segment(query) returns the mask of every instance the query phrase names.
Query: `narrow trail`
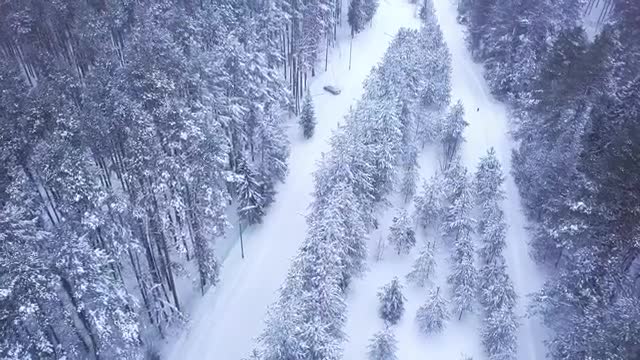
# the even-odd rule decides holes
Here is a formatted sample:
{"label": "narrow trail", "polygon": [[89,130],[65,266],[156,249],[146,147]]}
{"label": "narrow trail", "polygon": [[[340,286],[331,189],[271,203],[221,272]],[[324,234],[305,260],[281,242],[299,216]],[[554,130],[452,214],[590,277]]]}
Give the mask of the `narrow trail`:
{"label": "narrow trail", "polygon": [[[352,69],[348,69],[350,35],[345,20],[337,47],[329,54],[329,70],[312,79],[311,87],[318,123],[314,137],[304,141],[293,118],[290,125],[291,155],[289,162],[289,175],[284,184],[279,186],[275,202],[268,210],[262,224],[247,230],[244,235],[245,260],[240,258],[240,243],[235,244],[224,261],[219,285],[204,295],[189,313],[191,322],[179,338],[170,341],[165,350],[163,358],[184,360],[197,359],[238,360],[248,355],[255,345],[255,338],[261,333],[268,306],[275,301],[278,289],[284,280],[292,259],[305,236],[307,228],[304,216],[312,200],[313,174],[323,153],[329,150],[329,140],[333,131],[363,93],[363,81],[380,59],[398,30],[414,19],[414,8],[404,0],[383,0],[380,5],[371,27],[367,28],[353,40]],[[329,84],[339,86],[343,91],[338,97],[323,92],[322,87]]]}

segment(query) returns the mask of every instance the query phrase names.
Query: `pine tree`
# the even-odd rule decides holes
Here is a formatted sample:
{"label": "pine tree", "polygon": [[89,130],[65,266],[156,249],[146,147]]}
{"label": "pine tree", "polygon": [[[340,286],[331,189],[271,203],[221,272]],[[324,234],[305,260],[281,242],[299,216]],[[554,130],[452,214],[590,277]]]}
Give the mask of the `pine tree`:
{"label": "pine tree", "polygon": [[473,207],[473,197],[472,190],[469,183],[466,169],[460,165],[454,165],[445,172],[445,192],[447,199],[450,203],[446,211],[443,223],[443,236],[451,242],[456,243],[461,236],[469,236],[468,234],[474,230],[475,225],[475,221],[471,216],[471,211]]}
{"label": "pine tree", "polygon": [[370,341],[368,348],[369,349],[368,356],[368,360],[397,360],[397,341],[390,327],[386,327],[385,329],[375,334]]}
{"label": "pine tree", "polygon": [[451,107],[445,118],[440,137],[443,147],[445,162],[450,163],[454,158],[460,145],[464,139],[463,133],[468,124],[464,118],[465,111],[462,102],[459,100],[456,104]]}
{"label": "pine tree", "polygon": [[348,12],[347,16],[348,22],[351,28],[351,33],[352,37],[356,34],[363,30],[364,26],[366,22],[366,16],[363,1],[367,0],[351,0],[349,4]]}
{"label": "pine tree", "polygon": [[413,230],[406,210],[400,210],[393,220],[393,222],[390,228],[389,243],[393,245],[398,254],[408,254],[415,244],[416,242],[414,229]]}
{"label": "pine tree", "polygon": [[237,192],[239,201],[238,212],[240,219],[247,225],[253,225],[261,222],[262,215],[264,216],[262,191],[262,187],[250,166],[241,158],[238,170],[241,177],[237,186]]}
{"label": "pine tree", "polygon": [[475,177],[476,201],[481,207],[492,202],[498,202],[504,198],[503,190],[501,189],[504,179],[500,163],[496,157],[496,153],[493,147],[491,147],[485,156],[481,157]]}
{"label": "pine tree", "polygon": [[405,203],[409,202],[416,192],[416,183],[418,179],[417,149],[416,150],[412,140],[407,140],[408,144],[405,144],[406,150],[403,159],[403,167],[404,173],[400,191],[404,199]]}
{"label": "pine tree", "polygon": [[415,261],[413,267],[411,271],[407,276],[407,281],[411,282],[420,287],[424,287],[430,280],[428,279],[433,275],[435,268],[434,250],[435,242],[433,245],[429,244],[425,245],[421,250],[419,255]]}
{"label": "pine tree", "polygon": [[493,207],[484,210],[487,217],[480,222],[481,226],[479,233],[480,233],[481,245],[479,252],[480,257],[483,263],[492,263],[502,255],[502,253],[506,246],[506,233],[507,227],[505,223],[503,211],[494,204]]}
{"label": "pine tree", "polygon": [[454,245],[454,252],[452,256],[452,271],[448,278],[448,282],[452,285],[452,301],[455,309],[455,313],[459,314],[458,318],[461,319],[464,311],[472,311],[474,301],[476,297],[477,276],[474,264],[474,256],[472,243],[468,232],[462,232],[458,237]]}
{"label": "pine tree", "polygon": [[361,0],[365,23],[368,23],[372,21],[376,13],[379,6],[379,0]]}
{"label": "pine tree", "polygon": [[299,123],[303,130],[304,137],[308,139],[313,136],[316,123],[315,113],[311,95],[308,89],[304,100],[301,114],[300,115]]}
{"label": "pine tree", "polygon": [[480,302],[484,307],[486,312],[490,313],[503,306],[512,309],[515,307],[516,299],[516,294],[512,283],[506,271],[506,266],[503,258],[499,261],[483,265],[480,270],[478,282],[480,297]]}
{"label": "pine tree", "polygon": [[443,203],[442,205],[444,195],[442,189],[440,178],[441,177],[435,176],[429,180],[424,182],[422,188],[422,192],[415,202],[416,204],[416,213],[418,217],[419,224],[425,229],[431,226],[437,227],[441,218],[443,210]]}
{"label": "pine tree", "polygon": [[481,332],[482,342],[486,350],[489,359],[494,360],[512,360],[517,359],[517,336],[516,336],[518,325],[513,309],[503,306],[488,314],[483,321],[483,327]]}
{"label": "pine tree", "polygon": [[406,300],[402,294],[402,287],[396,277],[391,282],[383,287],[378,293],[378,297],[380,301],[379,312],[380,317],[386,322],[394,326],[401,318],[404,312],[404,303]]}
{"label": "pine tree", "polygon": [[421,331],[426,334],[438,333],[444,330],[445,322],[449,320],[448,304],[445,298],[440,295],[440,290],[438,287],[437,290],[431,292],[425,304],[419,308],[416,314],[416,320]]}

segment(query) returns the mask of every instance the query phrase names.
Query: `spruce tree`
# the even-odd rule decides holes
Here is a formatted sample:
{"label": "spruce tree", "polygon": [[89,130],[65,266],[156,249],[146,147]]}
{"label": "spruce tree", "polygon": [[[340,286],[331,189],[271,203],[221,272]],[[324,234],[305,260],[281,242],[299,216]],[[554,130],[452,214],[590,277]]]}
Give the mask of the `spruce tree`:
{"label": "spruce tree", "polygon": [[479,289],[479,299],[486,312],[490,313],[503,306],[512,309],[515,307],[516,299],[516,294],[511,280],[506,271],[506,266],[503,258],[499,261],[489,263],[481,267],[478,281]]}
{"label": "spruce tree", "polygon": [[415,261],[413,267],[411,271],[407,276],[407,281],[411,282],[420,287],[424,287],[429,281],[429,278],[433,276],[434,271],[435,267],[434,250],[433,246],[436,244],[434,243],[428,244],[423,247],[419,255]]}
{"label": "spruce tree", "polygon": [[308,89],[304,99],[301,115],[300,113],[299,123],[303,130],[303,134],[305,138],[309,139],[313,136],[316,124],[315,109],[314,111],[313,101],[309,90]]}
{"label": "spruce tree", "polygon": [[482,342],[488,355],[488,359],[493,360],[513,360],[517,359],[517,333],[518,323],[513,310],[505,306],[501,306],[485,316],[481,333]]}
{"label": "spruce tree", "polygon": [[425,229],[431,226],[437,227],[441,219],[444,206],[443,205],[444,196],[440,179],[437,175],[428,180],[425,180],[422,186],[422,191],[420,195],[416,200],[416,216],[417,214],[419,224]]}
{"label": "spruce tree", "polygon": [[390,327],[386,327],[385,329],[375,334],[370,341],[368,348],[369,349],[368,356],[368,360],[397,360],[397,341]]}
{"label": "spruce tree", "polygon": [[409,217],[406,210],[400,210],[396,217],[394,217],[393,222],[390,228],[389,243],[394,246],[395,249],[398,254],[408,254],[415,244],[416,243],[415,234],[410,223]]}
{"label": "spruce tree", "polygon": [[362,5],[365,23],[369,23],[372,21],[375,14],[376,13],[379,6],[379,0],[360,0],[362,1]]}
{"label": "spruce tree", "polygon": [[468,232],[462,232],[458,237],[454,245],[454,252],[451,259],[452,265],[452,271],[448,278],[448,282],[452,285],[452,301],[454,306],[454,310],[460,320],[465,311],[469,312],[472,311],[477,291],[477,276],[474,264],[474,254],[471,239]]}
{"label": "spruce tree", "polygon": [[259,223],[264,215],[263,203],[262,186],[250,166],[245,160],[241,158],[238,168],[238,172],[241,177],[237,184],[238,206],[238,214],[240,218],[245,225],[251,225]]}
{"label": "spruce tree", "polygon": [[441,130],[442,131],[440,137],[444,152],[445,162],[451,162],[454,158],[460,146],[464,139],[464,130],[468,125],[464,118],[465,112],[462,102],[459,100],[456,104],[451,107],[448,112]]}
{"label": "spruce tree", "polygon": [[394,325],[400,320],[404,312],[404,301],[407,301],[402,294],[402,287],[397,278],[394,278],[391,282],[383,287],[378,293],[378,297],[380,301],[379,312],[380,317],[389,324]]}
{"label": "spruce tree", "polygon": [[425,304],[419,308],[416,314],[416,320],[421,331],[426,334],[437,333],[441,332],[444,328],[445,322],[449,320],[448,303],[444,297],[440,293],[440,287],[431,292]]}
{"label": "spruce tree", "polygon": [[363,1],[367,0],[351,0],[349,4],[348,12],[347,16],[348,22],[351,28],[351,33],[352,37],[356,34],[363,30],[366,19],[366,15],[364,12]]}
{"label": "spruce tree", "polygon": [[501,257],[503,251],[506,246],[506,236],[507,226],[504,219],[504,213],[495,203],[493,205],[486,207],[484,212],[486,217],[479,222],[480,226],[479,232],[481,241],[479,252],[480,258],[483,263],[490,263]]}
{"label": "spruce tree", "polygon": [[504,198],[504,193],[501,187],[504,181],[501,165],[497,158],[495,150],[492,146],[483,157],[481,157],[475,177],[474,183],[476,191],[476,202],[482,207],[491,202],[498,202]]}

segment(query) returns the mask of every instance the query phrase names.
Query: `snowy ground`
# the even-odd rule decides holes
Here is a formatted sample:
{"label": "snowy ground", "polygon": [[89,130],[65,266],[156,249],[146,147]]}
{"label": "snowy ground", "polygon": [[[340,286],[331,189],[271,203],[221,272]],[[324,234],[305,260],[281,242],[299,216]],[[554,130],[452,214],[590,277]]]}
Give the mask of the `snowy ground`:
{"label": "snowy ground", "polygon": [[[362,83],[372,68],[380,60],[393,37],[400,27],[418,23],[413,14],[415,9],[404,0],[381,0],[379,9],[371,27],[366,28],[353,42],[352,69],[348,70],[350,37],[346,23],[337,46],[329,55],[329,70],[312,80],[311,87],[318,123],[314,137],[310,140],[303,140],[297,125],[292,121],[290,135],[292,145],[289,163],[290,173],[285,182],[279,188],[275,203],[268,210],[262,224],[249,229],[243,234],[246,259],[241,259],[239,242],[231,247],[224,262],[219,285],[204,295],[188,314],[192,320],[182,335],[165,349],[165,358],[182,360],[201,359],[238,360],[247,355],[254,347],[256,338],[261,332],[267,308],[276,298],[278,288],[284,280],[291,261],[306,233],[305,215],[312,198],[313,180],[312,175],[323,152],[329,151],[328,141],[333,131],[363,93]],[[328,84],[336,85],[342,89],[341,95],[333,96],[323,92],[322,87]]]}
{"label": "snowy ground", "polygon": [[[522,316],[518,337],[518,358],[523,360],[544,358],[543,338],[544,330],[536,320],[524,318],[528,301],[527,295],[541,288],[544,279],[528,254],[528,235],[517,188],[510,174],[510,159],[513,142],[508,132],[509,126],[506,107],[493,98],[482,75],[482,66],[473,62],[464,42],[463,28],[456,21],[456,9],[450,0],[434,0],[437,15],[447,44],[452,55],[452,101],[462,100],[466,110],[466,119],[470,124],[465,133],[466,141],[462,150],[463,162],[471,171],[475,171],[479,159],[492,145],[495,149],[506,176],[504,188],[506,196],[503,206],[506,221],[509,227],[507,234],[507,247],[504,254],[507,259],[509,271],[519,296],[517,310],[518,315]],[[430,358],[437,359],[460,359],[462,353],[477,359],[484,359],[479,334],[480,323],[478,317],[469,316],[460,321],[452,319],[442,334],[427,337],[420,334],[414,321],[416,311],[426,300],[427,290],[405,286],[406,311],[401,321],[394,330],[398,344],[398,358],[405,360]],[[433,241],[435,237],[419,232],[418,245],[408,257],[399,257],[388,250],[384,259],[379,262],[371,260],[370,268],[364,279],[355,281],[348,299],[349,314],[346,329],[349,339],[343,358],[353,360],[366,359],[367,345],[372,335],[384,327],[377,315],[377,290],[396,276],[404,283],[418,249],[426,241]],[[391,199],[394,206],[381,216],[380,229],[371,236],[369,247],[373,253],[381,238],[386,239],[391,219],[398,208],[404,206],[399,199]],[[444,282],[449,271],[448,250],[439,244],[436,256],[436,284],[448,294],[448,287]],[[420,173],[422,178],[428,178],[435,172],[438,162],[435,150],[427,148],[420,157]],[[404,26],[416,26],[415,20],[411,20]]]}

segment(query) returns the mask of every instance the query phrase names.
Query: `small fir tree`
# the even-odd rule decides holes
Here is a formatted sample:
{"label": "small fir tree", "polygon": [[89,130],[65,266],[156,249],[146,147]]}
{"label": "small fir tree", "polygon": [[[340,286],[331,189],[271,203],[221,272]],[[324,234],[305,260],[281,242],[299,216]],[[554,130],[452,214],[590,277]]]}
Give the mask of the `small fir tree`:
{"label": "small fir tree", "polygon": [[385,329],[375,334],[371,340],[368,349],[369,349],[368,356],[368,360],[397,360],[396,352],[397,350],[397,341],[394,335],[389,327],[386,327]]}
{"label": "small fir tree", "polygon": [[452,286],[454,310],[459,314],[458,318],[461,319],[464,311],[472,311],[474,301],[476,294],[476,287],[477,277],[474,265],[473,249],[470,237],[468,232],[463,232],[456,241],[454,251],[452,258],[453,269],[448,279],[449,282]]}
{"label": "small fir tree", "polygon": [[415,237],[415,233],[411,226],[406,210],[401,210],[395,218],[394,216],[393,222],[390,228],[390,234],[389,241],[394,247],[398,254],[408,254],[413,246],[415,246],[416,241]]}
{"label": "small fir tree", "polygon": [[432,179],[423,183],[421,195],[416,200],[416,208],[419,224],[425,229],[430,226],[437,226],[440,219],[443,208],[442,199],[443,201],[443,193],[439,182],[439,178],[433,177]]}
{"label": "small fir tree", "polygon": [[515,308],[516,298],[516,294],[511,280],[506,271],[506,267],[502,256],[499,261],[487,264],[480,269],[479,280],[479,285],[480,301],[486,310],[490,312],[504,306],[511,308]]}
{"label": "small fir tree", "polygon": [[379,0],[362,0],[362,5],[365,23],[371,22],[378,8],[379,4]]}
{"label": "small fir tree", "polygon": [[415,262],[411,271],[407,276],[407,280],[411,282],[420,287],[425,286],[429,282],[429,278],[434,272],[435,267],[434,252],[434,248],[430,245],[426,245],[420,252],[418,257]]}
{"label": "small fir tree", "polygon": [[426,303],[418,309],[416,316],[416,320],[421,331],[426,334],[437,333],[441,332],[444,328],[445,322],[449,320],[448,303],[444,297],[440,295],[440,290],[439,288],[431,293]]}
{"label": "small fir tree", "polygon": [[351,35],[353,36],[363,30],[366,19],[365,20],[366,15],[364,12],[363,4],[363,0],[351,0],[349,4],[347,16],[348,23],[351,28]]}
{"label": "small fir tree", "polygon": [[240,180],[237,184],[237,192],[239,204],[238,209],[238,214],[243,223],[247,225],[252,225],[261,222],[261,219],[264,215],[264,202],[262,193],[263,187],[258,178],[254,172],[243,158],[240,158],[237,172],[240,176]]}
{"label": "small fir tree", "polygon": [[308,89],[304,99],[301,115],[300,114],[299,123],[302,128],[304,137],[308,139],[313,136],[316,124],[316,119],[315,112],[311,95]]}
{"label": "small fir tree", "polygon": [[464,130],[468,125],[464,118],[465,111],[461,101],[459,101],[451,107],[446,117],[442,128],[441,139],[445,156],[445,161],[449,162],[453,160],[456,154],[460,144],[464,139],[463,134]]}
{"label": "small fir tree", "polygon": [[383,287],[378,293],[378,297],[380,301],[379,311],[380,317],[388,323],[392,325],[396,324],[402,316],[404,311],[404,301],[407,301],[402,294],[402,287],[397,278],[394,278],[391,282]]}
{"label": "small fir tree", "polygon": [[481,333],[482,342],[488,355],[488,360],[513,360],[517,359],[517,333],[518,323],[515,315],[513,309],[503,306],[488,314],[483,321],[483,327]]}
{"label": "small fir tree", "polygon": [[481,157],[476,174],[474,183],[476,190],[476,202],[482,207],[486,204],[501,200],[504,196],[501,187],[504,181],[504,177],[502,173],[501,165],[497,158],[495,150],[493,147],[488,150],[486,155]]}
{"label": "small fir tree", "polygon": [[502,256],[502,252],[506,245],[505,239],[506,237],[507,226],[504,219],[504,212],[495,204],[492,206],[487,208],[483,217],[479,223],[479,230],[481,242],[481,247],[479,251],[480,258],[484,264],[495,262]]}

